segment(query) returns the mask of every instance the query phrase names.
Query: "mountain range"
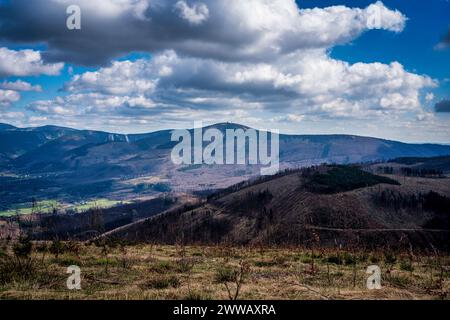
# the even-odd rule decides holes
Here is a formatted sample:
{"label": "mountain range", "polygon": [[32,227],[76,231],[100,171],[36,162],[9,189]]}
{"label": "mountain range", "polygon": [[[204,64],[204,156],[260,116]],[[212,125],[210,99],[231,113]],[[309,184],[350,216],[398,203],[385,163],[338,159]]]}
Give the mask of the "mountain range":
{"label": "mountain range", "polygon": [[[123,134],[49,126],[30,128],[19,128],[6,124],[0,124],[0,161],[2,206],[28,200],[32,197],[42,198],[81,199],[106,195],[110,198],[126,199],[152,195],[162,191],[191,191],[207,189],[220,189],[250,178],[259,174],[259,165],[174,165],[169,156],[175,143],[170,140],[172,129],[140,134]],[[280,169],[302,167],[324,163],[345,164],[387,160],[400,157],[430,157],[450,155],[450,146],[435,144],[411,144],[369,137],[350,135],[294,135],[280,134]],[[223,132],[227,129],[247,129],[248,127],[231,123],[220,123],[209,127],[216,128]]]}

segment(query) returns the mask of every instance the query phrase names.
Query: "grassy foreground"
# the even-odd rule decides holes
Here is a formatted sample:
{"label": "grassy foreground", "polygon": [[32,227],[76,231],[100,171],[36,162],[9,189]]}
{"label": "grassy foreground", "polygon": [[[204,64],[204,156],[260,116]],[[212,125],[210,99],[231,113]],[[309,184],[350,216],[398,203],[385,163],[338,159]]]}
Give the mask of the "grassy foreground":
{"label": "grassy foreground", "polygon": [[[388,254],[384,252],[353,252],[322,250],[307,250],[296,248],[236,248],[223,246],[211,247],[200,246],[116,245],[54,242],[50,243],[33,243],[30,249],[26,243],[21,245],[3,244],[0,250],[0,299],[235,299],[448,299],[450,288],[450,256],[421,256],[406,254]],[[367,277],[366,270],[369,265],[378,265],[382,270],[381,290],[368,290],[366,285]],[[66,283],[69,276],[66,272],[69,265],[78,265],[81,269],[81,290],[67,290]]]}

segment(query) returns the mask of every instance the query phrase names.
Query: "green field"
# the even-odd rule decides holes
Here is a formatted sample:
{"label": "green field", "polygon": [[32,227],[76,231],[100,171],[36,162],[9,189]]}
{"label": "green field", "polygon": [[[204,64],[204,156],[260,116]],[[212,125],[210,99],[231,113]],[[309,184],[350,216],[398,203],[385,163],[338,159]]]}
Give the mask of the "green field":
{"label": "green field", "polygon": [[94,200],[87,201],[81,204],[73,204],[61,203],[55,200],[48,200],[40,201],[36,202],[35,207],[30,202],[14,205],[11,209],[0,211],[0,216],[7,217],[9,216],[30,214],[34,212],[45,213],[51,213],[55,207],[57,210],[66,209],[74,210],[79,212],[86,211],[92,208],[108,208],[124,202],[106,199],[96,199]]}
{"label": "green field", "polygon": [[129,202],[111,200],[107,199],[95,199],[97,200],[88,201],[83,204],[72,205],[68,207],[70,209],[80,211],[86,211],[92,208],[108,208],[123,203],[127,203]]}

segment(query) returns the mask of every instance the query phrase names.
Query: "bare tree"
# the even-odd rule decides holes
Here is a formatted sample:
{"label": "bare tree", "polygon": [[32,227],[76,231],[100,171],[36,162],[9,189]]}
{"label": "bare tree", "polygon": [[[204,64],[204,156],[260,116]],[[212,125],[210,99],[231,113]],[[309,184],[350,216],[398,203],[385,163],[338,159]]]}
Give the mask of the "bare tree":
{"label": "bare tree", "polygon": [[227,291],[230,300],[237,300],[241,291],[241,289],[247,276],[249,275],[250,271],[250,266],[247,260],[242,259],[239,264],[238,268],[234,270],[228,270],[223,274],[219,275],[219,282],[223,283]]}

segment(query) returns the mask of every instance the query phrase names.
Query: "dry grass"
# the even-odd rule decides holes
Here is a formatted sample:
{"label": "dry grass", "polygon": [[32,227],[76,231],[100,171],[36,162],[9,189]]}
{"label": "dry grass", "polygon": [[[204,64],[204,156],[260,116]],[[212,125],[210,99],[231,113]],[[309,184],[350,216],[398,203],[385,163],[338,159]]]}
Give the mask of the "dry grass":
{"label": "dry grass", "polygon": [[[448,299],[450,287],[450,256],[436,257],[400,255],[390,256],[381,252],[373,253],[360,252],[356,253],[328,250],[307,250],[296,248],[246,248],[191,246],[187,247],[175,246],[140,245],[110,248],[105,252],[104,248],[82,244],[77,252],[65,252],[56,257],[41,250],[33,252],[33,257],[37,264],[36,275],[30,279],[0,284],[0,299],[229,299],[228,287],[234,285],[225,272],[239,271],[244,261],[249,267],[237,299]],[[368,290],[366,286],[366,267],[372,264],[378,264],[382,271],[382,290]],[[78,265],[82,272],[81,290],[67,290],[66,285],[66,268],[73,264]]]}

